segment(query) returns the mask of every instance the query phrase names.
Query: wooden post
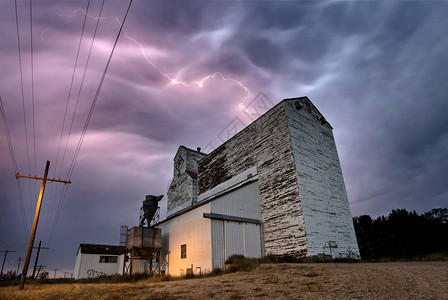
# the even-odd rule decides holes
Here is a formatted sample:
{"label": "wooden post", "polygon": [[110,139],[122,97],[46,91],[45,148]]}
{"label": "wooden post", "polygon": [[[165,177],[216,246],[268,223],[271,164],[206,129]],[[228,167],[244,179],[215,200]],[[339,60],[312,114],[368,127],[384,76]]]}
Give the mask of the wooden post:
{"label": "wooden post", "polygon": [[162,275],[161,270],[161,251],[159,248],[157,257],[158,261],[158,272],[159,276]]}
{"label": "wooden post", "polygon": [[37,204],[35,214],[32,230],[28,246],[27,254],[25,260],[24,267],[22,273],[19,289],[23,290],[26,279],[28,269],[30,261],[32,249],[33,247],[36,231],[41,208],[42,200],[45,190],[46,182],[48,174],[50,163],[51,162],[47,161],[43,179]]}
{"label": "wooden post", "polygon": [[[35,273],[37,265],[40,252],[41,249],[50,249],[47,247],[41,247],[41,241],[39,241],[39,246],[37,248],[38,250],[36,255],[35,262],[32,275],[31,278],[34,279],[35,279]],[[35,248],[37,247],[32,247]]]}
{"label": "wooden post", "polygon": [[14,252],[16,251],[7,250],[3,250],[5,251],[0,251],[0,252],[4,252],[4,254],[5,252],[4,257],[1,269],[0,275],[3,275],[3,270],[6,258],[8,253]]}
{"label": "wooden post", "polygon": [[131,251],[131,256],[130,265],[129,269],[130,277],[132,277],[133,267],[134,250],[134,249],[132,246]]}
{"label": "wooden post", "polygon": [[17,272],[19,272],[20,264],[22,260],[22,257],[19,257],[19,259],[15,261],[18,261],[18,265],[16,275],[17,277],[19,273]]}
{"label": "wooden post", "polygon": [[43,179],[42,178],[30,176],[27,176],[16,174],[16,178],[22,177],[23,178],[27,178],[31,179],[42,180],[42,182],[38,200],[35,213],[32,230],[31,233],[24,265],[20,282],[19,289],[23,290],[25,284],[26,278],[31,256],[32,251],[34,243],[35,236],[37,228],[40,211],[47,181],[57,182],[61,182],[66,184],[72,182],[63,180],[49,179],[47,178],[49,169],[50,163],[51,162],[47,161]]}

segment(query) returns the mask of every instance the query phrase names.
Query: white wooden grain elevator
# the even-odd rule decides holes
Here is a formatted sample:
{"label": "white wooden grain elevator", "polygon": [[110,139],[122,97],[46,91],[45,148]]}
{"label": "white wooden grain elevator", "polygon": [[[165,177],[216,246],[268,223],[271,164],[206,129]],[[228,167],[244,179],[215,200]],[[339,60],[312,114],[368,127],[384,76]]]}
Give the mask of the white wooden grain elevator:
{"label": "white wooden grain elevator", "polygon": [[299,257],[313,257],[324,254],[344,258],[359,258],[359,252],[337,151],[331,125],[306,96],[283,100],[244,129],[209,154],[180,146],[174,158],[173,179],[168,192],[167,218],[156,226],[162,230],[162,265],[166,274],[179,275],[187,273],[208,272],[215,268],[223,268],[226,259],[233,254],[241,254],[247,257],[262,257],[266,255],[289,255]]}

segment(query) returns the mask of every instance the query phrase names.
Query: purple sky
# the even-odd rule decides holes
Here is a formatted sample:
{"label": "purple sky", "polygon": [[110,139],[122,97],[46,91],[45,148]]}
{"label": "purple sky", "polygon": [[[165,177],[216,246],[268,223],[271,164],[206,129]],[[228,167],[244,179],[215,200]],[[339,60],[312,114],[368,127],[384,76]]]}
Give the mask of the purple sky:
{"label": "purple sky", "polygon": [[[241,109],[261,91],[275,103],[289,97],[308,96],[332,124],[341,162],[353,216],[368,214],[375,216],[388,213],[391,209],[402,208],[424,212],[436,207],[446,207],[448,196],[448,130],[448,83],[447,2],[389,2],[262,2],[140,1],[135,0],[114,54],[77,161],[70,186],[52,234],[56,211],[61,202],[62,184],[48,184],[35,244],[40,240],[51,249],[42,251],[41,262],[48,267],[72,272],[79,243],[118,244],[120,225],[136,225],[142,200],[146,194],[166,194],[173,169],[172,159],[179,145],[195,148],[220,143],[219,134],[235,117],[247,124],[250,120]],[[83,127],[127,5],[126,1],[106,1],[87,70],[63,165],[62,159],[75,104],[101,4],[96,0],[91,2],[68,108],[57,169],[56,160],[62,125],[87,1],[33,1],[34,103],[37,175],[42,176],[46,159],[51,161],[50,176],[65,178]],[[28,1],[17,1],[28,141],[27,150],[20,79],[14,1],[0,1],[0,67],[2,71],[0,89],[20,173],[34,175],[30,47],[30,10]],[[8,149],[4,126],[0,127],[0,250],[17,250],[8,256],[5,270],[17,268],[16,259],[25,255],[28,238],[22,220],[14,171]],[[25,216],[30,232],[39,183],[22,178]],[[162,216],[166,209],[166,197],[162,203]]]}

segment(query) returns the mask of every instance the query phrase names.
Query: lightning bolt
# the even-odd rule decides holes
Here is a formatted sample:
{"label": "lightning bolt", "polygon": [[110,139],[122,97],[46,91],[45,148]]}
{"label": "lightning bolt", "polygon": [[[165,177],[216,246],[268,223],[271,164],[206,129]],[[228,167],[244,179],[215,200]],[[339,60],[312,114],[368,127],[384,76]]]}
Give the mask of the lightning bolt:
{"label": "lightning bolt", "polygon": [[[148,64],[160,74],[173,84],[177,85],[181,85],[187,88],[195,86],[202,88],[205,82],[213,78],[218,77],[225,81],[229,81],[239,86],[244,90],[246,95],[242,101],[239,105],[240,109],[245,109],[244,103],[250,98],[251,94],[249,88],[239,81],[233,78],[224,76],[221,72],[218,71],[208,75],[199,80],[193,81],[188,82],[179,80],[173,77],[166,73],[159,67],[151,61],[144,48],[141,42],[140,42],[135,38],[130,36],[124,28],[123,30],[125,38],[132,42],[139,47],[142,55]],[[99,20],[97,19],[106,20],[115,20],[120,27],[121,23],[117,16],[97,17],[93,16],[85,11],[81,9],[76,9],[69,15],[58,15],[61,17],[66,17],[73,18],[77,13],[81,13],[94,20]]]}

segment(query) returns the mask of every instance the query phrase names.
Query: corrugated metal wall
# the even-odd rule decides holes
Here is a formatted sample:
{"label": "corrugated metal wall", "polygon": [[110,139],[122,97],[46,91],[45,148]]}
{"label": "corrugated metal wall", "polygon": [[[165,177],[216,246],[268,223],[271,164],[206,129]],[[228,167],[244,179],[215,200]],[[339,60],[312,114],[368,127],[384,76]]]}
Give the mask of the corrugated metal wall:
{"label": "corrugated metal wall", "polygon": [[247,257],[261,258],[262,256],[262,244],[261,237],[260,232],[261,234],[261,228],[260,230],[261,225],[258,224],[244,223],[244,229],[245,247],[245,251],[244,255]]}
{"label": "corrugated metal wall", "polygon": [[243,223],[235,222],[224,221],[225,229],[225,240],[226,258],[234,254],[244,255],[244,248]]}
{"label": "corrugated metal wall", "polygon": [[258,198],[259,192],[258,185],[258,181],[253,181],[255,182],[250,183],[228,193],[221,196],[217,199],[211,202],[211,213],[221,214],[234,216],[261,220],[261,216],[260,203]]}
{"label": "corrugated metal wall", "polygon": [[263,255],[263,242],[261,238],[261,225],[243,222],[239,222],[218,220],[212,220],[212,253],[213,251],[212,260],[212,264],[213,268],[224,268],[226,259],[235,254],[238,254],[253,258],[261,258]]}
{"label": "corrugated metal wall", "polygon": [[213,254],[212,257],[212,266],[215,270],[215,268],[223,268],[225,267],[224,263],[226,258],[225,253],[224,232],[225,234],[224,227],[224,222],[221,220],[211,220],[211,227],[212,249]]}
{"label": "corrugated metal wall", "polygon": [[[224,268],[226,259],[234,254],[238,254],[250,257],[261,258],[263,255],[263,242],[262,238],[261,225],[245,222],[241,222],[217,220],[212,220],[211,224],[212,246],[212,264],[213,268]],[[255,181],[230,192],[216,199],[211,202],[211,213],[247,218],[261,221],[260,204],[258,198],[259,193],[258,186],[258,181]]]}

